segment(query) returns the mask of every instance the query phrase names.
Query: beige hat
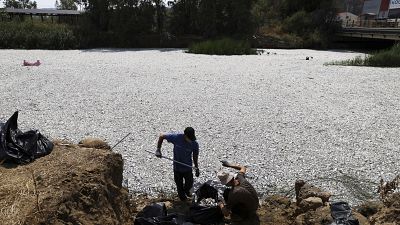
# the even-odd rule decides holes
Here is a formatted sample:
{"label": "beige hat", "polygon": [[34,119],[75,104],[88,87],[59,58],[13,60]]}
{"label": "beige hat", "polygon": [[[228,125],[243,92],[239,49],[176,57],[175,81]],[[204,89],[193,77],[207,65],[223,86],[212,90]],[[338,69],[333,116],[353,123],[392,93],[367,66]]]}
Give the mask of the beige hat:
{"label": "beige hat", "polygon": [[231,173],[223,171],[219,171],[217,174],[218,177],[222,184],[225,185],[231,181],[235,176],[233,173]]}

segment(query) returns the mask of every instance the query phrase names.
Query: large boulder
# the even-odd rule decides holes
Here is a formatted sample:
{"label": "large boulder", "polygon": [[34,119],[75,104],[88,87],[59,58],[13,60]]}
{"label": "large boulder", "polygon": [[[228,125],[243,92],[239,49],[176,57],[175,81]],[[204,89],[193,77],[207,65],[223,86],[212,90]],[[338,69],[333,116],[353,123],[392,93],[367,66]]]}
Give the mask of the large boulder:
{"label": "large boulder", "polygon": [[306,181],[301,180],[297,180],[295,183],[296,201],[298,205],[302,202],[301,201],[310,197],[316,197],[321,199],[323,203],[328,202],[329,202],[329,198],[331,197],[331,193],[323,191],[319,188],[305,182]]}
{"label": "large boulder", "polygon": [[330,224],[334,221],[333,220],[330,213],[330,207],[328,206],[323,206],[325,207],[316,208],[318,209],[308,211],[297,216],[295,220],[295,224],[298,225],[326,225]]}
{"label": "large boulder", "polygon": [[305,199],[304,199],[300,202],[299,207],[302,211],[307,212],[307,211],[314,210],[318,208],[323,206],[324,205],[322,199],[317,197],[310,197]]}

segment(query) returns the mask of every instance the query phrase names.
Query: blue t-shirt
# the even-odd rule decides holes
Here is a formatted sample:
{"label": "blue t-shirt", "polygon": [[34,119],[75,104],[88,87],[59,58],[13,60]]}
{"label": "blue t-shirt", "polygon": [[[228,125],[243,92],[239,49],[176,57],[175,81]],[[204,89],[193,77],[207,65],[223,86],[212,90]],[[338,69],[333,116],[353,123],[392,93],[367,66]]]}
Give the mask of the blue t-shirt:
{"label": "blue t-shirt", "polygon": [[[174,145],[173,151],[174,159],[175,160],[186,164],[192,166],[192,154],[197,155],[199,154],[199,146],[197,142],[198,141],[194,141],[188,142],[185,139],[184,134],[180,133],[172,133],[164,135],[166,140]],[[174,162],[173,164],[174,168],[174,171],[183,172],[188,172],[192,170],[192,169],[188,167]]]}

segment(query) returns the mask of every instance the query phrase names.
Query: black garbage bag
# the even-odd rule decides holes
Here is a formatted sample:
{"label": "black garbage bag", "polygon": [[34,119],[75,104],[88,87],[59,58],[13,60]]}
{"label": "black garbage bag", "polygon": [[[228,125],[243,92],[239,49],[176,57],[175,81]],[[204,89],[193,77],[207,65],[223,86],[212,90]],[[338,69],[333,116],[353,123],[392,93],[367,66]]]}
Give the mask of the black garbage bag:
{"label": "black garbage bag", "polygon": [[135,219],[134,225],[178,225],[180,224],[176,222],[176,215],[174,214],[172,214],[167,216],[151,217],[152,218],[139,217]]}
{"label": "black garbage bag", "polygon": [[197,205],[193,205],[190,207],[189,216],[189,221],[193,223],[204,225],[208,225],[217,224],[223,221],[224,216],[219,206],[212,206],[210,207]]}
{"label": "black garbage bag", "polygon": [[143,210],[139,212],[136,217],[150,218],[154,217],[158,217],[167,216],[167,212],[166,207],[164,203],[154,203],[152,204],[147,206],[142,209]]}
{"label": "black garbage bag", "polygon": [[355,218],[353,217],[351,209],[348,203],[346,202],[334,202],[336,203],[331,203],[331,207],[330,205],[331,211],[331,215],[334,221],[331,225],[359,225],[359,221]]}
{"label": "black garbage bag", "polygon": [[206,183],[203,183],[198,190],[196,190],[195,194],[195,198],[192,199],[196,201],[193,203],[198,203],[203,199],[211,198],[212,199],[216,202],[218,202],[218,190]]}
{"label": "black garbage bag", "polygon": [[153,203],[153,204],[146,206],[143,210],[138,213],[135,220],[134,225],[178,225],[183,224],[184,220],[181,215],[175,214],[171,214],[167,215],[167,212],[166,207],[164,203]]}
{"label": "black garbage bag", "polygon": [[212,186],[207,183],[203,183],[195,192],[194,198],[192,204],[189,210],[189,216],[188,221],[198,224],[207,225],[216,224],[220,223],[223,219],[223,214],[219,206],[207,205],[201,205],[201,199],[212,199],[214,203],[218,203],[218,190]]}
{"label": "black garbage bag", "polygon": [[17,121],[18,117],[18,111],[16,111],[8,120],[5,124],[0,124],[0,160],[6,160],[7,162],[11,162],[21,164],[25,164],[31,162],[35,159],[46,155],[50,153],[53,149],[53,143],[37,131],[31,130],[32,131],[23,132],[18,129]]}

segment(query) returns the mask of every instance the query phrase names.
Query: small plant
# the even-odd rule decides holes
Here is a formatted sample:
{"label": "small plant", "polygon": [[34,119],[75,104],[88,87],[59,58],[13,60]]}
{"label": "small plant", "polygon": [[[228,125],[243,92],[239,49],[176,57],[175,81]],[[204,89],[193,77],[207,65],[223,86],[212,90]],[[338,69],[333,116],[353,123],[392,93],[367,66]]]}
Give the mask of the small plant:
{"label": "small plant", "polygon": [[251,48],[250,44],[247,41],[235,40],[228,38],[223,39],[215,40],[200,42],[201,43],[192,44],[189,48],[187,52],[190,53],[198,54],[221,55],[253,55],[257,54],[257,51]]}
{"label": "small plant", "polygon": [[361,56],[357,56],[353,59],[346,60],[342,61],[336,61],[328,63],[325,63],[325,65],[331,65],[354,66],[361,66],[384,67],[400,67],[400,44],[396,44],[390,49],[381,51],[367,55],[363,58]]}
{"label": "small plant", "polygon": [[383,200],[387,198],[390,195],[396,192],[396,190],[399,190],[400,188],[400,175],[397,175],[392,181],[386,182],[385,183],[383,179],[381,179],[379,188],[378,189],[378,193],[380,194],[380,198]]}

